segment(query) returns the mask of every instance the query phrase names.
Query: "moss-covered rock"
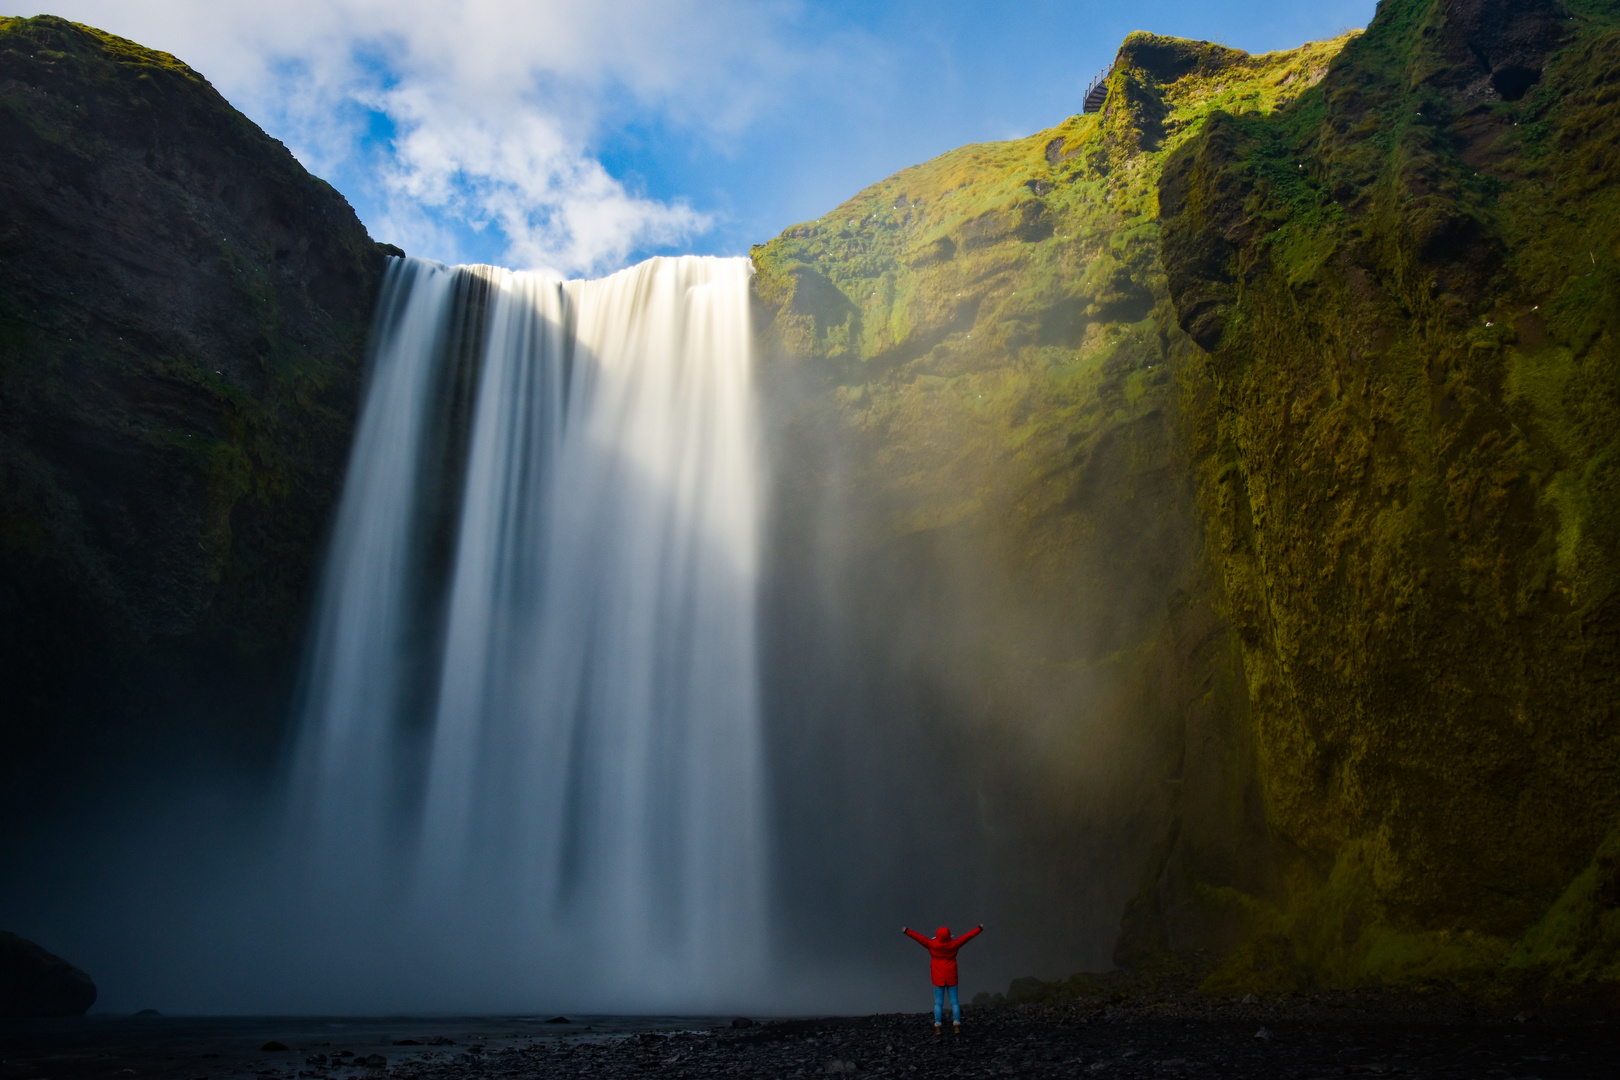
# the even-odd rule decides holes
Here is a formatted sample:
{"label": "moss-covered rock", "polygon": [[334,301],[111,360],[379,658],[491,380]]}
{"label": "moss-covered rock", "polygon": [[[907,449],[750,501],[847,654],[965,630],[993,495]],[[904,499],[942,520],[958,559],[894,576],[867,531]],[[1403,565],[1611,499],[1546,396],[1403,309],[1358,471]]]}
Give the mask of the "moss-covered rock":
{"label": "moss-covered rock", "polygon": [[[1120,50],[1103,110],[1021,141],[965,148],[899,174],[754,251],[781,440],[779,548],[843,555],[845,592],[873,599],[854,639],[921,686],[922,711],[971,746],[982,792],[1008,739],[1039,748],[1001,781],[1023,785],[1026,820],[1106,822],[1123,846],[1114,854],[1054,825],[1125,912],[1114,958],[1150,968],[1167,952],[1209,946],[1228,953],[1209,988],[1284,991],[1312,984],[1449,982],[1482,993],[1602,994],[1614,983],[1617,657],[1615,444],[1620,396],[1612,324],[1620,307],[1616,8],[1600,3],[1386,0],[1367,34],[1259,58],[1205,44],[1134,34]],[[843,523],[835,538],[801,527],[818,515]]]}
{"label": "moss-covered rock", "polygon": [[[813,745],[831,715],[860,730],[843,757],[914,753],[919,745],[952,754],[946,798],[920,784],[872,820],[936,820],[955,846],[936,859],[968,878],[1001,874],[1001,892],[1030,891],[1030,909],[973,916],[1031,938],[1031,968],[1147,959],[1173,947],[1236,943],[1247,924],[1196,889],[1266,892],[1276,872],[1254,778],[1240,653],[1223,617],[1198,515],[1194,465],[1203,436],[1184,423],[1208,383],[1177,379],[1178,366],[1203,372],[1202,356],[1177,326],[1160,264],[1157,183],[1161,162],[1219,108],[1272,113],[1319,80],[1345,38],[1260,57],[1204,43],[1134,33],[1121,47],[1104,108],[1024,139],[962,148],[874,185],[831,212],[754,249],[777,481],[772,631],[773,716],[807,714],[794,746]],[[819,664],[842,679],[835,692],[803,672]],[[821,821],[810,800],[783,819]],[[976,861],[973,838],[1007,849]],[[1127,932],[1113,940],[1128,901]]]}
{"label": "moss-covered rock", "polygon": [[[967,147],[901,173],[753,251],[774,477],[765,685],[780,758],[779,821],[808,870],[879,866],[859,819],[931,823],[942,839],[854,897],[938,894],[964,866],[1012,881],[1002,926],[1024,925],[1008,954],[1081,967],[1113,959],[1146,973],[1198,971],[1165,955],[1208,947],[1228,956],[1206,985],[1223,990],[1445,981],[1487,993],[1606,994],[1620,981],[1620,730],[1614,711],[1620,667],[1620,356],[1620,10],[1598,0],[1385,0],[1368,33],[1265,56],[1139,33],[1122,45],[1103,110],[1018,141]],[[358,394],[361,349],[383,257],[344,203],[175,59],[55,18],[0,20],[0,619],[8,795],[47,751],[121,753],[161,729],[249,744],[273,739],[321,527],[334,497]],[[1031,1001],[1104,985],[1020,982]],[[899,755],[911,780],[861,762]],[[808,905],[835,925],[846,914],[814,895]]]}
{"label": "moss-covered rock", "polygon": [[1200,466],[1200,505],[1242,654],[1265,819],[1288,855],[1279,892],[1229,895],[1261,935],[1214,978],[1221,985],[1451,981],[1487,989],[1579,993],[1615,980],[1612,832],[1620,818],[1620,595],[1620,353],[1620,6],[1613,3],[1385,0],[1371,26],[1336,58],[1321,84],[1277,114],[1219,113],[1166,163],[1161,184],[1164,265],[1181,326],[1206,349],[1215,392],[1197,404],[1213,447]]}
{"label": "moss-covered rock", "polygon": [[357,403],[365,335],[385,258],[340,196],[233,108],[198,74],[173,57],[59,18],[0,18],[0,466],[0,677],[7,721],[0,730],[1,789],[20,798],[61,783],[62,773],[41,767],[43,753],[125,760],[140,747],[162,742],[167,753],[202,741],[262,749],[277,733],[317,547],[337,488]]}

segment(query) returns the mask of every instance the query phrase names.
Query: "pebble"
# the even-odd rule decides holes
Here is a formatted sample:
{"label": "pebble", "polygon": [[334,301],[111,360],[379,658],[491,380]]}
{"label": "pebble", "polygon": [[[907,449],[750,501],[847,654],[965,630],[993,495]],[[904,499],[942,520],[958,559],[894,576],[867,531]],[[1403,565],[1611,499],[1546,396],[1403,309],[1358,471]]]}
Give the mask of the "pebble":
{"label": "pebble", "polygon": [[931,1077],[1132,1080],[1235,1077],[1292,1080],[1377,1074],[1436,1077],[1568,1078],[1609,1075],[1620,1054],[1616,1029],[1603,1017],[1485,1010],[1468,1004],[1376,994],[1337,994],[1248,1002],[1185,994],[968,1010],[961,1035],[935,1034],[927,1013],[781,1020],[693,1021],[685,1029],[614,1031],[496,1021],[460,1046],[427,1023],[407,1021],[372,1041],[407,1049],[388,1056],[284,1039],[294,1045],[284,1060],[266,1059],[256,1041],[218,1058],[222,1044],[143,1034],[140,1042],[120,1047],[101,1042],[96,1053],[68,1053],[73,1034],[64,1031],[26,1055],[7,1052],[3,1080],[107,1080],[136,1073],[144,1080],[245,1080],[252,1075],[319,1080],[558,1080],[566,1078],[705,1080],[712,1077],[793,1080],[831,1076],[924,1080]]}

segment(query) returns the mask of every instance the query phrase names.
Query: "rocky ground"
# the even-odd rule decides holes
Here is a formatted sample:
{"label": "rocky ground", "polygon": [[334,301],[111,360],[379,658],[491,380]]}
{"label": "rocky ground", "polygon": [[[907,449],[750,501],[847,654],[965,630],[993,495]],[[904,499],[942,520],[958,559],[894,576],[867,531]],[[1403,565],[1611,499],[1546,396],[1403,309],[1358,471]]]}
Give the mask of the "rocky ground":
{"label": "rocky ground", "polygon": [[1017,1007],[969,1012],[962,1035],[936,1037],[925,1014],[717,1022],[668,1018],[550,1021],[540,1019],[359,1021],[153,1021],[13,1023],[0,1029],[0,1080],[116,1080],[129,1076],[169,1080],[495,1080],[573,1076],[788,1077],[836,1074],[905,1077],[1321,1077],[1366,1074],[1509,1078],[1613,1077],[1620,1057],[1614,1024],[1607,1016],[1513,1013],[1377,995],[1334,995],[1265,1002],[1212,1001],[1190,997],[1158,1002]]}

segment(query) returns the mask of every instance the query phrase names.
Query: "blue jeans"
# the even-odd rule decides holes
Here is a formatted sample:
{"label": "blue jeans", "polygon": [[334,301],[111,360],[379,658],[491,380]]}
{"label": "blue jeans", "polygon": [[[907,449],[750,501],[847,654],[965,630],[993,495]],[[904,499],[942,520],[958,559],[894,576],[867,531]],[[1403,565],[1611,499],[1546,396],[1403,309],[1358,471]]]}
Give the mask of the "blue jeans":
{"label": "blue jeans", "polygon": [[959,1025],[961,1017],[958,986],[954,985],[947,987],[934,986],[934,1021],[936,1025],[942,1023],[942,1011],[945,996],[948,990],[954,1023]]}

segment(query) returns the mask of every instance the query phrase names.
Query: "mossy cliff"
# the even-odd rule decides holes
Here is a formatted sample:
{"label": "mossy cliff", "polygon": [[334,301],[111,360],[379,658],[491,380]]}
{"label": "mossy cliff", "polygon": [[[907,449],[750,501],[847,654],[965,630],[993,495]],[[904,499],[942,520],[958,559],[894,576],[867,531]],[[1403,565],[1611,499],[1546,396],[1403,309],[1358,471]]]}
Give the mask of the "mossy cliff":
{"label": "mossy cliff", "polygon": [[340,478],[357,401],[365,336],[385,258],[340,196],[223,100],[201,76],[172,57],[58,18],[0,18],[0,460],[0,674],[6,720],[0,732],[1,789],[23,801],[64,781],[42,762],[93,757],[128,761],[159,744],[166,754],[201,744],[262,747],[277,736],[286,685],[318,545]]}
{"label": "mossy cliff", "polygon": [[[1154,962],[1183,949],[1221,953],[1211,989],[1443,982],[1561,996],[1610,993],[1620,979],[1620,598],[1620,184],[1620,5],[1589,0],[1385,0],[1368,32],[1266,56],[1139,33],[1121,47],[1103,109],[1022,140],[967,147],[897,175],[753,251],[774,494],[763,627],[778,828],[799,862],[781,871],[806,941],[842,940],[865,955],[864,914],[940,903],[996,927],[1002,976]],[[58,19],[0,19],[0,677],[6,821],[21,821],[71,756],[129,765],[143,751],[226,744],[260,760],[280,729],[303,606],[353,424],[366,328],[385,258],[343,201],[175,59]]]}
{"label": "mossy cliff", "polygon": [[[1022,970],[1057,973],[1110,962],[1121,908],[1170,863],[1178,897],[1188,876],[1247,892],[1267,890],[1276,874],[1253,772],[1242,664],[1205,551],[1184,399],[1208,392],[1174,376],[1203,359],[1176,322],[1159,259],[1159,166],[1214,109],[1285,109],[1322,76],[1345,38],[1260,57],[1204,43],[1133,34],[1120,50],[1105,108],[1018,141],[965,147],[872,186],[833,211],[754,249],[776,484],[769,660],[772,717],[803,715],[784,774],[790,777],[836,716],[854,732],[833,750],[845,760],[939,757],[945,795],[924,781],[867,815],[876,822],[918,817],[938,824],[942,852],[902,871],[893,902],[962,893],[960,880],[1001,875],[1003,893],[1027,893],[1029,910],[975,908],[974,917],[1029,937]],[[1174,945],[1237,943],[1243,920],[1217,905],[1173,902],[1171,920],[1134,918],[1117,955],[1129,960]],[[814,794],[782,819],[815,823],[803,845],[858,850],[862,836],[830,840]],[[978,841],[991,850],[977,860],[963,853]]]}
{"label": "mossy cliff", "polygon": [[815,604],[787,604],[775,665],[791,673],[830,625],[875,669],[909,673],[909,698],[880,677],[868,681],[961,743],[979,785],[1050,828],[1041,858],[1076,858],[1090,875],[1072,898],[1076,920],[1125,909],[1114,958],[1137,965],[1191,947],[1228,956],[1207,985],[1267,990],[1383,982],[1582,994],[1620,979],[1616,675],[1619,381],[1613,324],[1620,311],[1620,49],[1614,4],[1385,0],[1367,33],[1265,57],[1138,33],[1122,46],[1103,110],[1023,140],[965,148],[893,177],[754,251],[773,422],[781,432],[776,540],[792,597],[791,566],[827,566]]}
{"label": "mossy cliff", "polygon": [[1557,994],[1620,981],[1620,680],[1620,28],[1620,4],[1385,0],[1370,28],[1343,51],[1319,86],[1279,114],[1220,112],[1166,163],[1162,181],[1163,259],[1181,325],[1206,349],[1214,392],[1198,405],[1200,508],[1242,653],[1266,821],[1289,855],[1275,893],[1230,895],[1267,934],[1216,978],[1289,986],[1309,979],[1547,981]]}

